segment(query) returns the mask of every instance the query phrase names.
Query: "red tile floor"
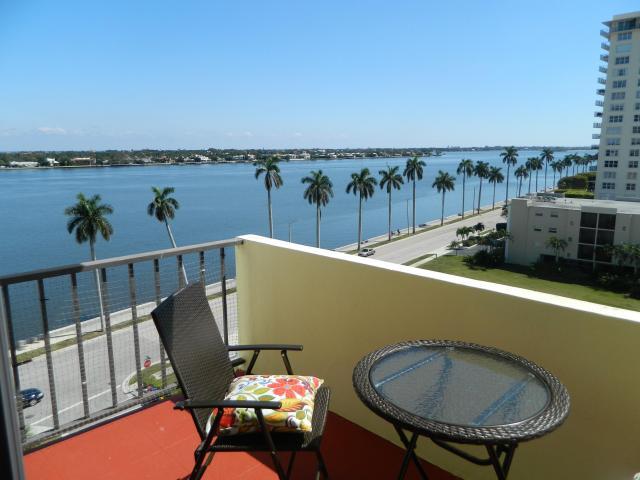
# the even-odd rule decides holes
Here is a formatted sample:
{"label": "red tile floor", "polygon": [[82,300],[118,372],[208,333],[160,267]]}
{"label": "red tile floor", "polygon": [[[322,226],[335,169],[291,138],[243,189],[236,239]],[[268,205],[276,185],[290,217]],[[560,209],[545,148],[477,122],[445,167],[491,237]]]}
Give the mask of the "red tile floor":
{"label": "red tile floor", "polygon": [[[165,479],[175,480],[185,478],[190,472],[193,465],[193,452],[199,440],[189,413],[174,411],[171,400],[159,404],[25,455],[25,467],[28,480],[66,480]],[[328,419],[322,450],[332,479],[396,479],[404,450],[332,412]],[[250,453],[220,453],[215,456],[203,479],[248,480],[277,479],[268,455]],[[309,453],[298,454],[292,475],[294,479],[314,478],[316,465],[314,455]],[[437,467],[423,462],[431,480],[448,480],[457,478]],[[408,479],[418,478],[415,466],[410,465]],[[283,461],[288,461],[288,454],[283,454]]]}

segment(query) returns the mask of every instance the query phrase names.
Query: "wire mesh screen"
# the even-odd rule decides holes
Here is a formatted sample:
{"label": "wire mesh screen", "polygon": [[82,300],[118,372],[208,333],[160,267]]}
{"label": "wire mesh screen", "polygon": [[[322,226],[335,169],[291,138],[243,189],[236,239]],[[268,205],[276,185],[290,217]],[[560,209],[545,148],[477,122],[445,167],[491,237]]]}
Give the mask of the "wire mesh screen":
{"label": "wire mesh screen", "polygon": [[238,334],[234,252],[230,249],[213,248],[183,255],[167,256],[137,262],[134,256],[125,264],[4,285],[2,290],[12,346],[19,415],[25,446],[40,444],[60,432],[88,424],[123,408],[149,401],[174,389],[176,381],[149,313],[164,297],[190,282],[204,281],[211,307],[221,333],[226,331],[230,345],[238,342]]}

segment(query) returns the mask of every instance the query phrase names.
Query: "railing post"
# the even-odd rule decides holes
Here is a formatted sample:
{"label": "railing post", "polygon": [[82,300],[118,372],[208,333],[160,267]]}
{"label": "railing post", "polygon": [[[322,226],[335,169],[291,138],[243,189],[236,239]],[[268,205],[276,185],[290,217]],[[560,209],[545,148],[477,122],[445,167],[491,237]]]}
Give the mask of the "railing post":
{"label": "railing post", "polygon": [[83,338],[81,323],[81,312],[78,292],[77,277],[75,273],[70,274],[71,280],[71,289],[73,309],[73,313],[75,325],[79,363],[81,382],[82,399],[84,415],[85,419],[90,416],[90,410],[89,405],[86,372],[84,353]]}
{"label": "railing post", "polygon": [[143,389],[141,367],[141,360],[139,336],[138,326],[137,303],[134,264],[129,262],[128,268],[130,300],[132,320],[133,337],[136,368],[137,388],[139,399],[143,394]]}
{"label": "railing post", "polygon": [[[15,337],[13,329],[13,322],[11,312],[10,300],[8,286],[3,284],[2,289],[2,297],[3,311],[0,312],[0,319],[4,313],[4,319],[6,321],[10,352],[11,364],[13,373],[15,390],[16,395],[19,395],[20,390],[19,367],[17,360],[15,341]],[[20,432],[24,440],[25,435],[24,414],[21,399],[16,398],[16,402],[18,414]]]}
{"label": "railing post", "polygon": [[220,250],[220,261],[221,281],[222,297],[223,319],[223,334],[224,342],[227,346],[229,344],[228,331],[228,321],[227,298],[226,280],[225,265],[225,250],[223,246]]}
{"label": "railing post", "polygon": [[44,336],[45,352],[47,367],[49,386],[49,391],[51,403],[54,430],[59,430],[59,420],[57,404],[57,397],[55,387],[54,369],[52,359],[49,326],[44,285],[43,279],[39,279],[37,282],[37,286],[40,304],[41,317],[43,328]]}
{"label": "railing post", "polygon": [[[161,296],[160,273],[159,260],[160,259],[156,258],[153,260],[154,266],[155,299],[156,305],[159,305],[161,302]],[[160,355],[161,373],[162,389],[166,388],[167,384],[166,367],[166,356],[165,352],[164,347],[161,340],[159,340]]]}
{"label": "railing post", "polygon": [[117,389],[115,373],[115,362],[113,350],[112,333],[108,292],[108,285],[106,268],[101,268],[101,284],[102,288],[101,292],[102,296],[102,304],[104,308],[104,318],[106,335],[109,370],[111,389],[112,403],[113,407],[117,406]]}
{"label": "railing post", "polygon": [[180,289],[185,287],[187,281],[184,264],[182,255],[177,255],[177,259],[178,267],[177,271],[178,275],[178,285]]}
{"label": "railing post", "polygon": [[199,255],[199,261],[200,269],[199,267],[200,275],[200,281],[205,288],[206,288],[205,282],[206,278],[205,276],[206,272],[205,259],[205,252],[200,250]]}

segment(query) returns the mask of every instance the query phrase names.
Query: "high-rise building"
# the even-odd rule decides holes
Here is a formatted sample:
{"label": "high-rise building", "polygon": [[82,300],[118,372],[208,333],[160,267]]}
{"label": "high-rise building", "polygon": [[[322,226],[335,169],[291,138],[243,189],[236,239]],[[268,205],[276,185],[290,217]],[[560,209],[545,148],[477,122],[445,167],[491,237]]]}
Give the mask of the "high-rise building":
{"label": "high-rise building", "polygon": [[603,98],[596,101],[596,106],[602,107],[602,111],[595,112],[596,122],[593,127],[601,129],[599,134],[594,134],[594,138],[600,138],[595,194],[597,199],[640,201],[640,43],[640,11],[614,16],[612,20],[604,22],[609,30],[601,30],[601,35],[609,41],[601,44],[605,52],[599,57],[607,64],[599,69],[605,76],[598,79],[600,85],[596,93]]}

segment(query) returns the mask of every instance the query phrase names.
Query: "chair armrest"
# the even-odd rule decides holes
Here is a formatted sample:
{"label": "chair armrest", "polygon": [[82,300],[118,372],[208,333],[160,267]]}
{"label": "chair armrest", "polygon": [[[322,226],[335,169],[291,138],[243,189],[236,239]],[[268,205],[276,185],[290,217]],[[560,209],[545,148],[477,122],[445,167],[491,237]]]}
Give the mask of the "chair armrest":
{"label": "chair armrest", "polygon": [[185,400],[176,402],[174,409],[181,410],[189,409],[236,408],[272,409],[273,410],[279,409],[283,406],[281,402],[273,401],[232,400],[210,401]]}
{"label": "chair armrest", "polygon": [[228,351],[245,351],[250,350],[257,351],[264,350],[299,351],[303,351],[303,346],[296,344],[253,344],[249,345],[231,345],[227,347]]}
{"label": "chair armrest", "polygon": [[239,357],[232,360],[231,359],[231,364],[234,368],[243,364],[247,362],[246,361],[244,358]]}

